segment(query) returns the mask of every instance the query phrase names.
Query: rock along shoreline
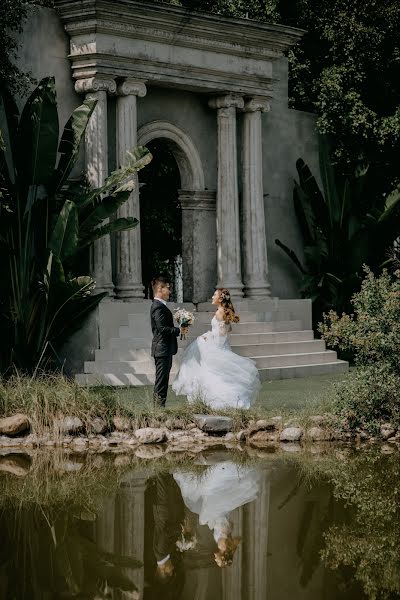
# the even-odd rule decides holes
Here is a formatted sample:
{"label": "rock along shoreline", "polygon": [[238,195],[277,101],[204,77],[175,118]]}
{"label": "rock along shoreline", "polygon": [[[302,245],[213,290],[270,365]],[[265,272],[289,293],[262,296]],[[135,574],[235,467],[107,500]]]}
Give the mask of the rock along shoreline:
{"label": "rock along shoreline", "polygon": [[115,416],[109,423],[97,416],[87,423],[75,416],[63,416],[53,422],[53,427],[40,435],[33,432],[29,418],[25,415],[20,413],[12,416],[0,419],[0,449],[15,448],[25,449],[58,447],[79,450],[89,449],[101,452],[108,448],[118,447],[127,450],[154,447],[155,452],[143,452],[147,455],[152,454],[154,459],[163,454],[166,447],[179,451],[199,452],[210,447],[223,445],[233,448],[245,445],[255,448],[269,448],[278,446],[300,450],[302,445],[323,442],[345,442],[349,443],[370,442],[384,442],[400,448],[400,431],[388,423],[381,423],[379,436],[372,436],[361,429],[353,431],[343,431],[333,424],[330,415],[317,415],[309,417],[306,427],[302,426],[293,418],[286,420],[281,416],[250,421],[246,428],[238,430],[232,418],[224,416],[195,414],[188,420],[173,418],[162,421],[153,418],[150,426],[135,428],[132,420],[122,416]]}

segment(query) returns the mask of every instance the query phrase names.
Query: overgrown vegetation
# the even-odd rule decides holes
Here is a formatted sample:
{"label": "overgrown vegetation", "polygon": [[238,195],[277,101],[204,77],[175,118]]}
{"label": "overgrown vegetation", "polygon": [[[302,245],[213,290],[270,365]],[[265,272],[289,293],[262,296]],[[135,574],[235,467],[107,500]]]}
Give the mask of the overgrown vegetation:
{"label": "overgrown vegetation", "polygon": [[2,98],[7,124],[7,147],[0,148],[0,238],[3,260],[0,278],[0,332],[2,340],[2,351],[0,359],[0,372],[5,372],[14,366],[23,371],[33,373],[46,365],[51,369],[51,361],[57,364],[57,350],[80,325],[89,312],[94,309],[106,293],[92,294],[97,284],[88,274],[89,268],[86,253],[91,245],[104,236],[135,227],[139,221],[130,217],[108,220],[129,197],[134,185],[134,174],[152,160],[148,149],[140,147],[128,152],[126,164],[109,176],[100,188],[92,188],[84,183],[73,188],[67,185],[68,178],[77,159],[81,141],[96,104],[96,100],[87,100],[72,113],[59,140],[59,121],[54,77],[49,77],[42,80],[28,99],[20,115],[16,104],[10,93],[4,92]]}
{"label": "overgrown vegetation", "polygon": [[313,322],[317,323],[322,319],[322,315],[333,307],[339,314],[350,309],[350,300],[361,284],[364,264],[368,264],[373,269],[380,271],[383,264],[389,262],[388,251],[394,244],[400,232],[400,216],[398,208],[400,203],[400,188],[396,188],[385,198],[376,195],[373,184],[374,175],[368,167],[360,168],[353,177],[341,177],[331,164],[329,145],[326,136],[319,136],[319,162],[323,188],[322,192],[307,165],[301,158],[296,163],[299,179],[294,188],[294,206],[304,241],[304,264],[287,245],[280,240],[276,240],[276,244],[283,249],[302,274],[302,283],[301,290],[303,297],[313,299]]}
{"label": "overgrown vegetation", "polygon": [[375,432],[379,429],[379,424],[386,420],[398,426],[400,422],[400,365],[399,361],[400,341],[400,271],[391,276],[387,271],[376,277],[366,266],[366,276],[359,292],[354,295],[352,302],[354,313],[339,315],[334,311],[329,311],[320,327],[320,333],[330,347],[354,353],[356,363],[359,367],[355,374],[345,382],[337,385],[334,399],[337,413],[344,421],[346,425],[352,428],[363,426]]}

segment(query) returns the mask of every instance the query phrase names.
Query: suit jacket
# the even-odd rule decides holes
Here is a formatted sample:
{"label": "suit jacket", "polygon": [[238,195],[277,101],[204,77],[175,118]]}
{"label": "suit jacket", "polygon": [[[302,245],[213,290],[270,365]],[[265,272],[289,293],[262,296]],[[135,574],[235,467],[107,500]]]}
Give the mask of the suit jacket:
{"label": "suit jacket", "polygon": [[163,357],[177,354],[177,337],[180,333],[180,329],[174,326],[173,320],[173,316],[170,310],[161,302],[154,300],[152,304],[150,313],[153,336],[151,352],[151,356],[156,357]]}

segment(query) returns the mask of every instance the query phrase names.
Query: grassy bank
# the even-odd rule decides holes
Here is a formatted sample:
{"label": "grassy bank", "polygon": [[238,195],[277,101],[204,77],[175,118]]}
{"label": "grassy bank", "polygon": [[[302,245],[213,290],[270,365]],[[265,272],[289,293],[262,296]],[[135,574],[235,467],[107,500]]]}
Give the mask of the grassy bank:
{"label": "grassy bank", "polygon": [[124,388],[120,389],[108,387],[88,388],[78,386],[73,382],[62,377],[45,375],[34,379],[18,376],[0,382],[0,417],[23,413],[29,417],[33,432],[38,433],[54,428],[54,422],[66,415],[78,416],[87,426],[96,417],[100,417],[109,423],[115,415],[126,417],[132,420],[132,428],[151,426],[169,419],[178,419],[182,422],[190,421],[193,413],[224,414],[233,418],[235,430],[244,427],[252,420],[280,415],[286,418],[293,418],[300,424],[306,423],[308,415],[330,412],[329,392],[334,381],[339,381],[343,378],[323,376],[304,379],[267,382],[263,384],[256,404],[248,411],[233,410],[225,411],[213,411],[201,403],[189,406],[184,397],[177,397],[170,391],[166,410],[153,407],[151,387]]}

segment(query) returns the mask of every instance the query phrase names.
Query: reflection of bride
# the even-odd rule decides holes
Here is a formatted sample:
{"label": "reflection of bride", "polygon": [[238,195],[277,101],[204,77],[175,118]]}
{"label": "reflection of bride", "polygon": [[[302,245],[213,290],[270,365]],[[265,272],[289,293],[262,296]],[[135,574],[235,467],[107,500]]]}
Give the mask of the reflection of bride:
{"label": "reflection of bride", "polygon": [[199,399],[213,408],[234,408],[247,409],[254,403],[261,384],[257,368],[251,359],[237,355],[231,349],[228,338],[228,334],[231,329],[231,323],[239,322],[239,318],[235,313],[230,297],[229,289],[216,289],[211,302],[218,308],[211,322],[212,330],[199,337],[186,349],[179,372],[172,386],[177,395],[187,395],[189,403]]}
{"label": "reflection of bride", "polygon": [[255,500],[259,492],[260,486],[260,472],[254,468],[243,466],[239,466],[229,460],[210,467],[200,477],[190,473],[175,473],[174,477],[180,488],[183,500],[188,509],[199,516],[199,524],[208,526],[212,532],[219,551],[214,554],[215,561],[220,567],[232,564],[234,553],[240,541],[239,537],[233,537],[232,525],[229,519],[229,514],[237,508]]}

